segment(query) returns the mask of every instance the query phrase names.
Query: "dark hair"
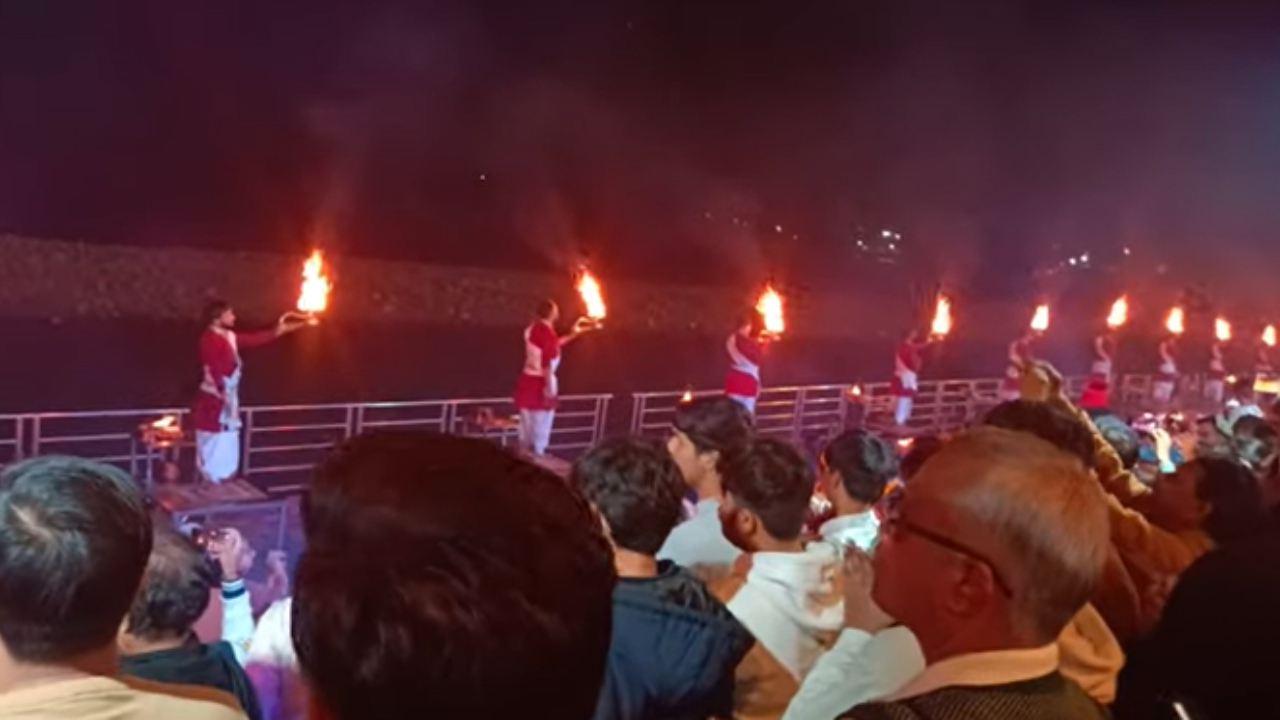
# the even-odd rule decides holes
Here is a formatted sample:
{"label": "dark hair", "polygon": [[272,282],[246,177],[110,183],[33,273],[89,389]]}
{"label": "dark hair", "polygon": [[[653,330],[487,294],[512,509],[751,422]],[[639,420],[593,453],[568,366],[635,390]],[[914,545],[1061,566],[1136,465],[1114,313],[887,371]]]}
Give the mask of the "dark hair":
{"label": "dark hair", "polygon": [[764,315],[757,308],[750,308],[744,315],[743,324],[749,327],[748,332],[751,337],[758,337],[763,334],[766,329],[766,324]]}
{"label": "dark hair", "polygon": [[1268,518],[1262,499],[1260,487],[1251,472],[1242,464],[1230,458],[1220,457],[1200,457],[1189,462],[1198,469],[1199,478],[1196,487],[1197,498],[1210,506],[1210,511],[1202,522],[1202,528],[1216,544],[1220,545],[1255,536],[1268,526]]}
{"label": "dark hair", "polygon": [[656,555],[670,533],[680,520],[683,498],[686,488],[679,469],[665,448],[652,441],[639,438],[617,438],[604,441],[590,450],[574,465],[570,477],[571,483],[596,509],[605,518],[615,545],[620,548],[650,556]]}
{"label": "dark hair", "polygon": [[1117,454],[1125,470],[1132,470],[1139,460],[1140,444],[1138,433],[1129,425],[1116,415],[1109,413],[1103,413],[1094,417],[1093,424],[1097,431],[1107,442]]}
{"label": "dark hair", "polygon": [[212,590],[217,583],[216,575],[202,549],[189,539],[171,528],[158,526],[155,530],[153,547],[140,588],[128,615],[128,633],[152,641],[185,636],[199,620],[208,607]]}
{"label": "dark hair", "polygon": [[484,440],[397,429],[361,435],[342,443],[318,468],[301,508],[306,546],[298,565],[292,614],[292,634],[301,669],[318,703],[334,720],[376,720],[425,717],[477,720],[525,714],[531,706],[549,717],[584,720],[592,716],[598,702],[612,626],[613,555],[591,506],[559,477]]}
{"label": "dark hair", "polygon": [[724,491],[733,496],[734,502],[751,511],[759,517],[767,533],[777,540],[793,540],[801,534],[814,490],[815,480],[812,471],[802,455],[790,444],[770,438],[760,438],[751,443],[746,452],[730,461],[723,475]]}
{"label": "dark hair", "polygon": [[203,319],[205,324],[209,325],[220,319],[222,315],[231,309],[231,305],[226,301],[218,299],[214,299],[207,302],[203,310]]}
{"label": "dark hair", "polygon": [[907,482],[915,476],[928,460],[940,450],[944,444],[943,438],[937,435],[927,435],[914,438],[909,449],[899,462],[900,475],[903,481]]}
{"label": "dark hair", "polygon": [[537,318],[544,320],[550,319],[557,306],[554,300],[547,298],[538,302],[535,312]]}
{"label": "dark hair", "polygon": [[731,457],[743,453],[754,435],[754,426],[751,414],[738,402],[724,395],[693,399],[676,406],[673,427],[687,436],[699,453],[719,452],[720,457],[717,463],[717,472],[723,474],[725,462]]}
{"label": "dark hair", "polygon": [[152,543],[151,520],[138,487],[126,473],[115,467],[80,458],[45,456],[14,464],[0,471],[0,636],[9,654],[22,663],[54,663],[113,644],[145,570]]}
{"label": "dark hair", "polygon": [[1267,479],[1275,474],[1280,453],[1280,435],[1272,424],[1263,418],[1251,415],[1247,415],[1238,419],[1233,425],[1231,442],[1233,451],[1237,459],[1243,464],[1260,480]]}
{"label": "dark hair", "polygon": [[844,432],[829,442],[822,451],[822,458],[828,468],[839,474],[845,491],[852,498],[864,503],[874,503],[883,496],[887,485],[898,476],[899,462],[896,449],[875,434],[865,430],[858,429]]}
{"label": "dark hair", "polygon": [[1042,401],[1019,399],[1002,403],[988,412],[983,421],[983,425],[1032,434],[1079,459],[1088,470],[1095,468],[1095,450],[1092,430],[1083,420]]}

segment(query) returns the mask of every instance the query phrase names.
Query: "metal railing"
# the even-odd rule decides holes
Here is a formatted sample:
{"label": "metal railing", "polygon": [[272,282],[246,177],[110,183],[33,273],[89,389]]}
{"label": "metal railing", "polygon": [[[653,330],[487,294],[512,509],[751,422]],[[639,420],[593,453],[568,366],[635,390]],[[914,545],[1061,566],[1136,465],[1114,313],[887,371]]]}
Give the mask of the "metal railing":
{"label": "metal railing", "polygon": [[[426,429],[489,438],[506,445],[514,445],[518,431],[510,398],[248,407],[242,409],[242,474],[273,492],[287,492],[301,487],[311,469],[334,444],[365,430],[396,427]],[[194,455],[190,437],[170,448],[155,449],[142,442],[139,428],[168,415],[185,424],[189,412],[185,407],[100,411],[58,412],[0,416],[0,464],[42,454],[70,454],[118,465],[148,483],[159,461],[181,462]],[[549,448],[552,453],[574,454],[598,442],[602,438],[612,395],[577,395],[561,397]]]}
{"label": "metal railing", "polygon": [[[482,437],[510,446],[515,445],[518,425],[510,398],[486,398],[396,402],[250,407],[243,409],[242,466],[243,474],[273,492],[285,492],[302,487],[311,468],[336,442],[374,428],[418,428]],[[186,420],[186,408],[145,409],[0,415],[0,464],[35,455],[53,453],[74,454],[120,465],[136,476],[149,482],[159,460],[179,462],[193,457],[190,439],[166,449],[155,449],[142,442],[138,428],[167,415]],[[893,397],[889,382],[858,385],[836,384],[765,389],[756,405],[757,429],[764,435],[801,442],[853,423],[883,430],[893,428]],[[926,380],[919,385],[908,433],[947,432],[971,423],[997,402],[1000,379]],[[598,442],[605,435],[613,395],[599,394],[561,397],[549,451],[570,456]],[[633,393],[628,431],[638,435],[665,436],[684,391]],[[1153,379],[1145,375],[1129,375],[1116,379],[1115,404],[1129,409],[1146,409]],[[1188,377],[1180,391],[1192,399],[1200,393],[1198,378]],[[1086,378],[1074,377],[1068,380],[1072,395],[1077,397]],[[691,392],[694,397],[713,395],[719,391]]]}

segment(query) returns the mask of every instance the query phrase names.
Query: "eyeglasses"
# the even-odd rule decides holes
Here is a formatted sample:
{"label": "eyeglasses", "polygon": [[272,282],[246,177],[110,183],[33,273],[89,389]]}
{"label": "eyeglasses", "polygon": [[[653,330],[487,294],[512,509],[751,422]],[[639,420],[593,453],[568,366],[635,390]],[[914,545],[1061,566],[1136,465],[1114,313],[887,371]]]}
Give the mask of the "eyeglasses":
{"label": "eyeglasses", "polygon": [[882,534],[892,537],[904,532],[918,537],[937,546],[984,566],[991,572],[994,583],[1006,597],[1013,598],[1013,591],[996,566],[982,554],[959,542],[940,534],[922,527],[902,517],[899,507],[900,503],[895,502],[887,509],[880,529]]}

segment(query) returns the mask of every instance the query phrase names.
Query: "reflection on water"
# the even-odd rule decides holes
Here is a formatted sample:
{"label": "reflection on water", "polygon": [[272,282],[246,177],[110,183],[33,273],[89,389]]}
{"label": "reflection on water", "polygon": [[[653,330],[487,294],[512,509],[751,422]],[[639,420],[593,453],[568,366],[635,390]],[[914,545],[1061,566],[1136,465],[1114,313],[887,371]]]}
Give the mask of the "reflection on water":
{"label": "reflection on water", "polygon": [[[506,396],[524,359],[520,328],[401,327],[382,325],[340,327],[330,323],[245,352],[246,376],[242,394],[245,405],[486,396]],[[136,408],[186,404],[196,389],[199,370],[195,350],[199,329],[196,325],[147,321],[92,321],[65,323],[4,319],[0,323],[5,342],[0,357],[0,412],[65,409]],[[725,367],[723,339],[708,336],[634,334],[611,329],[583,338],[567,349],[561,373],[562,392],[615,392],[719,387]],[[887,380],[892,368],[892,342],[888,337],[861,341],[788,339],[771,347],[763,369],[767,385]],[[925,376],[994,376],[1002,372],[1002,347],[962,347],[950,342],[944,353],[925,369]]]}

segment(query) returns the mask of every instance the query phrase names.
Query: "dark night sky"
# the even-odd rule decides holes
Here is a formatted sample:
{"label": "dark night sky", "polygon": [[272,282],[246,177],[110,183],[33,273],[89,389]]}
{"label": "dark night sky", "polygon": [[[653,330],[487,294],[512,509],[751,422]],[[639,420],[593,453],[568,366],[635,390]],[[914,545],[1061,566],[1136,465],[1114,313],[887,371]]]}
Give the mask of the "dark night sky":
{"label": "dark night sky", "polygon": [[[1273,3],[975,2],[900,0],[766,0],[738,3],[685,0],[397,2],[3,0],[0,4],[0,231],[97,241],[298,250],[316,239],[344,251],[375,256],[547,268],[565,265],[582,249],[604,266],[689,279],[712,276],[734,281],[785,268],[821,268],[837,279],[852,260],[848,240],[855,225],[895,227],[953,276],[1015,275],[1050,256],[1052,246],[1100,251],[1129,245],[1146,268],[1166,257],[1188,280],[1223,288],[1229,268],[1248,267],[1250,283],[1270,282],[1262,273],[1280,234],[1280,12]],[[999,262],[979,262],[977,253],[998,253]]]}

